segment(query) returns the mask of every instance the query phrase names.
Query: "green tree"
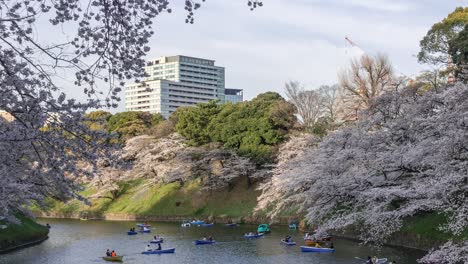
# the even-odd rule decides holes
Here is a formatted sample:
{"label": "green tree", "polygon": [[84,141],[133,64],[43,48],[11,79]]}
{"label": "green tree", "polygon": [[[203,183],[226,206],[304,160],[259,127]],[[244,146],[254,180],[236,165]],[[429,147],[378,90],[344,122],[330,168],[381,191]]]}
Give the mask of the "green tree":
{"label": "green tree", "polygon": [[462,31],[458,34],[456,38],[452,39],[449,43],[449,52],[452,58],[453,62],[457,67],[455,73],[456,78],[461,81],[467,83],[468,81],[468,23]]}
{"label": "green tree", "polygon": [[155,126],[165,119],[159,113],[155,114],[148,113],[148,112],[129,111],[127,112],[121,112],[116,114],[109,118],[107,125],[108,131],[117,133],[121,142],[131,137],[141,135],[146,133],[147,129]]}
{"label": "green tree", "polygon": [[97,110],[86,114],[84,123],[92,130],[107,130],[107,124],[108,120],[112,117],[112,114],[106,111],[101,110]]}
{"label": "green tree", "polygon": [[213,117],[215,117],[219,112],[221,108],[217,101],[211,101],[207,103],[200,103],[195,106],[197,107],[187,107],[179,108],[174,115],[177,120],[176,131],[189,140],[191,144],[196,145],[202,145],[210,142],[210,138],[208,130],[208,125]]}
{"label": "green tree", "polygon": [[237,150],[239,154],[251,158],[259,163],[262,163],[271,161],[273,152],[276,145],[282,142],[287,133],[294,125],[296,121],[295,115],[295,109],[293,105],[287,102],[278,93],[268,92],[257,96],[253,100],[235,104],[226,104],[216,117],[211,120],[208,129],[211,141],[223,143],[225,147]]}
{"label": "green tree", "polygon": [[457,36],[468,23],[468,7],[458,7],[443,20],[433,25],[424,38],[420,42],[421,51],[418,54],[418,60],[420,63],[439,64],[448,64],[450,60],[449,47],[450,41],[457,37]]}

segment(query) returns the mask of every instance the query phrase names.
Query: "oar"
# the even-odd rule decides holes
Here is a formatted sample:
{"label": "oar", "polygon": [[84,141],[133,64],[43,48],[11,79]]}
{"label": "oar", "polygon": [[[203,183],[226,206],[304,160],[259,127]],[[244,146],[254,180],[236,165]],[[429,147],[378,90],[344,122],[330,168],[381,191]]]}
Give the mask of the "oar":
{"label": "oar", "polygon": [[363,261],[367,261],[364,259],[359,257],[355,257],[355,259],[362,260]]}

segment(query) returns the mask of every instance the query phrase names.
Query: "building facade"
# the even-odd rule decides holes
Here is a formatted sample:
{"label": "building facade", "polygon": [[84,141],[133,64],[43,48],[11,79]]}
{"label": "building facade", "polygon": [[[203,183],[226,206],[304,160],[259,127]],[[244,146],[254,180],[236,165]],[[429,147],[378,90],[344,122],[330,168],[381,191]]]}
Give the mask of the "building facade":
{"label": "building facade", "polygon": [[237,103],[243,101],[243,90],[241,89],[236,89],[226,88],[225,91],[225,102]]}
{"label": "building facade", "polygon": [[207,102],[213,100],[225,101],[225,71],[224,67],[214,66],[215,61],[204,59],[178,55],[178,56],[161,57],[155,60],[148,62],[144,69],[147,76],[143,82],[127,85],[125,93],[125,107],[127,111],[146,111],[154,113],[159,112],[166,118],[179,107],[184,106],[191,106],[203,102]]}

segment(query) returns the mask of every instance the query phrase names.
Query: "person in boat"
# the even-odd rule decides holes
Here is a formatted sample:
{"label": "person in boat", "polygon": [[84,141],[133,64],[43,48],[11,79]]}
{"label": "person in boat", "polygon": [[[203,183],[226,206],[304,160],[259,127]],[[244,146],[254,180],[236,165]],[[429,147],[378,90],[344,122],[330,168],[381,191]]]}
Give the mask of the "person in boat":
{"label": "person in boat", "polygon": [[211,236],[209,236],[208,239],[208,241],[213,241],[213,237]]}
{"label": "person in boat", "polygon": [[372,264],[372,260],[371,256],[368,256],[366,261],[365,264]]}
{"label": "person in boat", "polygon": [[207,241],[207,237],[205,236],[203,236],[202,240],[205,241]]}
{"label": "person in boat", "polygon": [[378,260],[377,256],[374,256],[372,259],[372,263],[374,264],[378,264]]}
{"label": "person in boat", "polygon": [[155,250],[162,250],[161,244],[159,242],[158,244],[158,248]]}
{"label": "person in boat", "polygon": [[312,235],[314,236],[311,236],[310,240],[314,242],[318,242],[317,236],[316,235]]}
{"label": "person in boat", "polygon": [[315,245],[314,243],[312,247],[321,248],[321,245],[317,242],[315,242]]}
{"label": "person in boat", "polygon": [[49,223],[46,223],[46,227],[50,229],[51,227]]}
{"label": "person in boat", "polygon": [[334,247],[333,241],[332,243],[331,243],[329,248],[333,249]]}
{"label": "person in boat", "polygon": [[109,249],[107,249],[106,254],[107,257],[110,257],[111,255],[111,253]]}
{"label": "person in boat", "polygon": [[112,257],[117,257],[117,255],[115,251],[113,250],[112,249],[111,256]]}
{"label": "person in boat", "polygon": [[145,248],[145,251],[152,251],[152,247],[148,244]]}
{"label": "person in boat", "polygon": [[145,225],[142,230],[144,231],[148,231],[149,229],[149,227],[148,229]]}

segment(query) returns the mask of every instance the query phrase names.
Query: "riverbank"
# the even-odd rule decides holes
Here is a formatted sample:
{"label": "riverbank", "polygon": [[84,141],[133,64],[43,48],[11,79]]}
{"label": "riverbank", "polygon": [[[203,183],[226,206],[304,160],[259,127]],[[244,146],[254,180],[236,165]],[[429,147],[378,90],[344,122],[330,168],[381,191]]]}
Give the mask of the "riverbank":
{"label": "riverbank", "polygon": [[[257,224],[271,222],[264,214],[253,214],[257,203],[258,192],[255,185],[250,185],[247,178],[243,176],[228,188],[214,191],[208,191],[201,189],[199,180],[192,180],[182,185],[177,183],[149,186],[146,181],[142,180],[127,182],[125,190],[114,200],[104,197],[94,197],[95,189],[91,187],[84,190],[81,194],[88,199],[89,204],[76,200],[65,203],[55,201],[51,199],[46,200],[47,207],[43,209],[33,208],[35,217],[92,220],[127,221],[181,222],[188,219],[200,219],[211,222],[220,223],[234,222],[248,224]],[[283,216],[277,219],[275,223],[286,226],[293,217]]]}
{"label": "riverbank", "polygon": [[[6,228],[0,230],[0,254],[6,253],[11,251],[30,246],[40,243],[48,238],[49,230],[48,228],[35,222],[34,220],[29,218],[22,215],[15,216],[21,221],[21,224],[13,224],[9,223]],[[0,221],[0,225],[6,225],[5,222]]]}
{"label": "riverbank", "polygon": [[[254,209],[257,204],[257,199],[259,192],[256,185],[250,185],[248,177],[239,177],[230,187],[217,190],[204,190],[199,179],[190,180],[182,185],[178,182],[152,185],[144,180],[138,180],[126,182],[125,187],[119,196],[113,199],[101,196],[96,197],[97,189],[87,186],[81,195],[89,200],[89,205],[77,200],[64,203],[49,199],[45,200],[47,205],[45,209],[33,208],[33,212],[38,217],[107,220],[126,221],[180,222],[188,219],[196,218],[219,223],[225,223],[229,221],[251,224],[257,224],[269,222],[265,214],[254,214]],[[289,220],[294,217],[283,216],[279,218],[278,223],[283,224],[288,224]]]}

